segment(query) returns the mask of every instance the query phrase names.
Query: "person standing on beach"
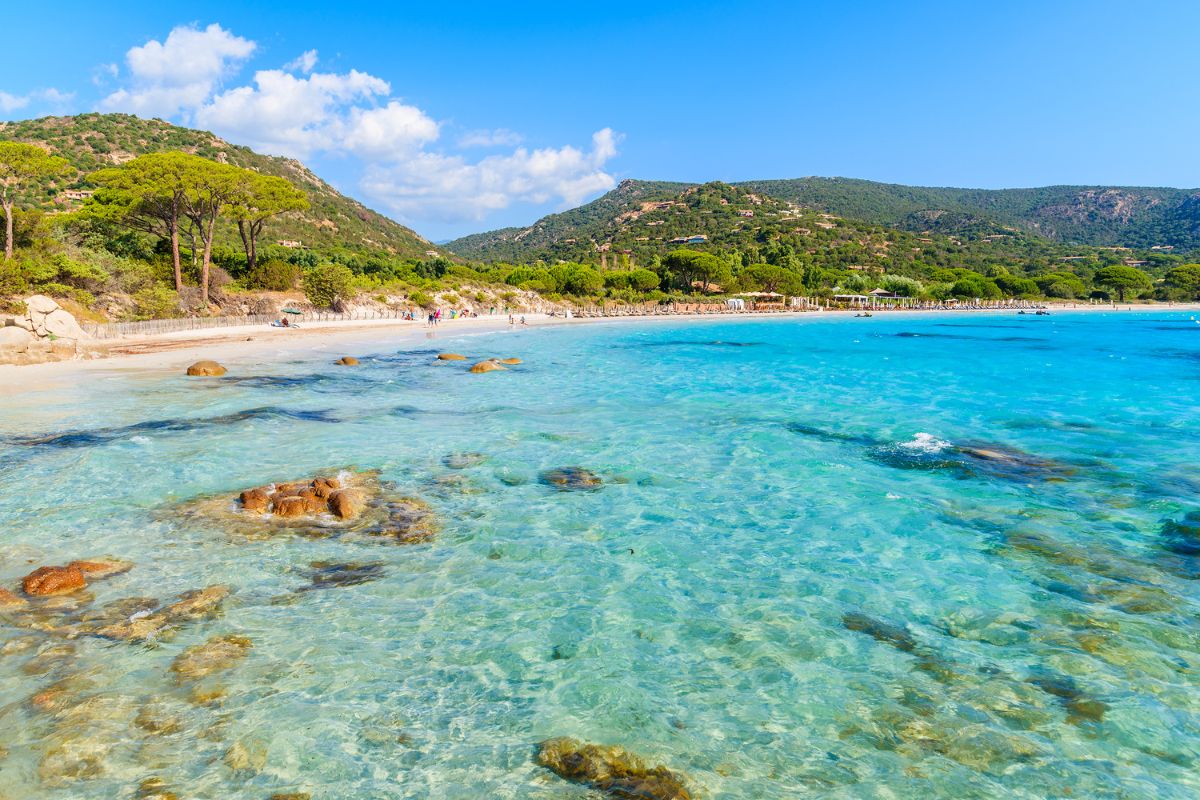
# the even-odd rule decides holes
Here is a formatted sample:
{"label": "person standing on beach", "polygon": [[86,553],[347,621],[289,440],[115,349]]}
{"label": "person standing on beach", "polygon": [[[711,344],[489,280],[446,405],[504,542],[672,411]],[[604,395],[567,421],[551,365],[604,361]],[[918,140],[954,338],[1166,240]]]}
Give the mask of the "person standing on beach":
{"label": "person standing on beach", "polygon": [[513,326],[515,323],[513,315],[510,313],[508,318],[508,322],[510,326]]}

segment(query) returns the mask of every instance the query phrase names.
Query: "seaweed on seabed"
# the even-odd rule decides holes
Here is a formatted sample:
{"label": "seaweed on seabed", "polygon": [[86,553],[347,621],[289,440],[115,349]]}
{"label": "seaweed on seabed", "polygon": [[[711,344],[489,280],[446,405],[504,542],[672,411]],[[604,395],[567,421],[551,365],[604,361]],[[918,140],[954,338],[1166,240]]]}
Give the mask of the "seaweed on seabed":
{"label": "seaweed on seabed", "polygon": [[584,743],[569,737],[548,739],[537,746],[535,762],[568,781],[590,787],[615,800],[688,800],[692,797],[679,776],[662,765],[649,767],[637,756],[618,746],[607,746]]}

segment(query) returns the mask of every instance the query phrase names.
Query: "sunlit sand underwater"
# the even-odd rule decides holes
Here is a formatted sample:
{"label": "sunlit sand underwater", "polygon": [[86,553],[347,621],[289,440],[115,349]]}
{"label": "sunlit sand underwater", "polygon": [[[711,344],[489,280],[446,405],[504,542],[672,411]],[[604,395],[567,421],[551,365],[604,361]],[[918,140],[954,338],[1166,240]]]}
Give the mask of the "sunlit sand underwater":
{"label": "sunlit sand underwater", "polygon": [[[633,796],[564,779],[536,763],[536,745],[555,736],[622,747],[678,777],[693,798],[1191,798],[1200,795],[1199,518],[1196,514],[1200,327],[1184,312],[1039,316],[1007,314],[635,323],[533,329],[356,345],[359,367],[334,366],[337,355],[229,360],[225,378],[184,378],[183,369],[107,371],[4,400],[0,431],[0,585],[20,595],[20,579],[36,567],[105,556],[134,562],[133,568],[70,594],[0,609],[0,798],[262,798],[289,793],[316,798],[569,798]],[[432,535],[407,541],[339,527],[254,533],[228,521],[243,488],[337,473],[367,475],[388,493],[428,503]],[[189,591],[223,585],[229,596],[142,639],[100,634],[100,624],[154,615]],[[222,642],[224,658],[194,671],[195,645]],[[601,482],[558,486],[543,473],[565,467]],[[477,359],[520,357],[507,371],[468,374]],[[467,362],[435,362],[447,349],[471,356]]]}

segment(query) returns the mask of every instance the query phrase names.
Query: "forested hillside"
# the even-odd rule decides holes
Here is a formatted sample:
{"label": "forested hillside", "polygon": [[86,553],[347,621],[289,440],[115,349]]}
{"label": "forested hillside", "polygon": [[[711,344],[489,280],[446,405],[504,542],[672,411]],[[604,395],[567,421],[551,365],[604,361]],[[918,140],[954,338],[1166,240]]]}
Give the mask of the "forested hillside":
{"label": "forested hillside", "polygon": [[[947,215],[940,227],[945,233],[967,233],[978,223],[1010,226],[1063,243],[1142,248],[1165,246],[1180,250],[1200,248],[1200,189],[1086,186],[1055,186],[1039,188],[992,190],[917,187],[842,178],[813,178],[755,181],[739,184],[747,189],[840,215],[917,231],[928,229],[927,221]],[[964,222],[964,227],[956,229],[949,222]]]}
{"label": "forested hillside", "polygon": [[[148,120],[124,114],[88,114],[66,117],[48,117],[17,122],[0,122],[0,141],[32,142],[66,159],[77,170],[68,180],[57,182],[45,193],[50,206],[65,211],[79,206],[78,194],[94,189],[87,176],[99,168],[121,164],[146,153],[180,151],[287,179],[307,194],[311,208],[291,213],[271,222],[272,240],[302,243],[304,247],[319,250],[346,248],[368,251],[381,250],[402,257],[423,258],[432,245],[411,230],[342,195],[296,160],[262,155],[244,147],[231,144],[208,132],[180,127],[155,119]],[[221,243],[236,247],[236,235],[231,227],[223,232]]]}

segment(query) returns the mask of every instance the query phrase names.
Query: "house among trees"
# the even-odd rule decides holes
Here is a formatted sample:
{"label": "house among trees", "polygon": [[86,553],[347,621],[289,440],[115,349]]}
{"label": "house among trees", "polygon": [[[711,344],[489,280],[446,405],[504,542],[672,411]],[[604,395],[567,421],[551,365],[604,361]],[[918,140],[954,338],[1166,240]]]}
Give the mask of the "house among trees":
{"label": "house among trees", "polygon": [[293,249],[302,249],[303,247],[302,241],[298,240],[277,240],[277,245],[281,247]]}
{"label": "house among trees", "polygon": [[708,242],[708,237],[705,235],[693,235],[691,236],[674,238],[667,243],[669,244],[700,244]]}

